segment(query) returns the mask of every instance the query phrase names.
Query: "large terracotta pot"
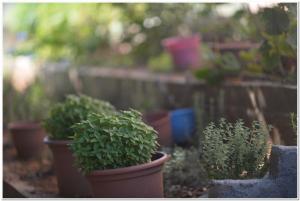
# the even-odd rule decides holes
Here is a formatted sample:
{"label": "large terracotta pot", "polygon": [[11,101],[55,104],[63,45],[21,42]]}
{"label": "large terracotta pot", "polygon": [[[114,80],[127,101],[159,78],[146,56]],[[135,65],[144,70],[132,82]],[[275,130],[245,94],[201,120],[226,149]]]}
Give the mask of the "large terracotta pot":
{"label": "large terracotta pot", "polygon": [[158,133],[158,142],[160,146],[171,146],[172,144],[172,139],[170,121],[170,117],[168,112],[158,112],[156,113],[151,113],[143,115],[143,117],[144,121],[155,129]]}
{"label": "large terracotta pot", "polygon": [[17,151],[18,156],[23,159],[27,159],[40,156],[42,152],[44,146],[43,141],[44,135],[45,137],[44,132],[40,124],[39,123],[27,122],[18,122],[14,123],[10,123],[8,126],[9,132],[11,133],[13,142],[15,147]]}
{"label": "large terracotta pot", "polygon": [[151,162],[145,164],[121,168],[105,170],[98,170],[92,172],[86,176],[90,183],[92,187],[94,197],[103,198],[162,198],[164,190],[163,189],[163,176],[162,172],[163,164],[167,161],[169,157],[166,153],[157,152],[153,157]]}
{"label": "large terracotta pot", "polygon": [[68,147],[68,144],[70,144],[70,141],[60,140],[51,140],[45,136],[44,143],[48,144],[53,154],[55,171],[57,177],[59,192],[60,195],[64,197],[91,197],[91,189],[89,184],[86,179],[75,166],[74,163],[75,159]]}

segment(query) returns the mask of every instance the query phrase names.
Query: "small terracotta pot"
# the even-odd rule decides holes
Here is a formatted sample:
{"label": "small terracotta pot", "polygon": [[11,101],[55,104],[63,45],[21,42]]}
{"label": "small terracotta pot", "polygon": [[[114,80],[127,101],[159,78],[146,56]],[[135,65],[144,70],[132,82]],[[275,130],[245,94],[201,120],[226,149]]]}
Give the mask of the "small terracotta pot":
{"label": "small terracotta pot", "polygon": [[14,123],[11,123],[7,126],[12,136],[12,139],[14,144],[17,151],[18,156],[23,159],[27,159],[40,156],[44,147],[43,143],[44,133],[43,129],[39,123],[27,122],[18,122]]}
{"label": "small terracotta pot", "polygon": [[157,152],[153,157],[151,162],[145,164],[121,168],[105,170],[100,170],[94,171],[86,176],[90,183],[92,187],[94,197],[103,198],[162,198],[164,190],[163,189],[163,177],[162,172],[163,164],[170,158],[166,153]]}
{"label": "small terracotta pot", "polygon": [[44,138],[44,143],[48,145],[53,153],[55,173],[56,173],[59,191],[59,194],[64,197],[91,197],[91,189],[89,184],[85,177],[80,172],[75,166],[74,163],[75,159],[68,147],[71,141],[65,140],[51,140],[47,137]]}
{"label": "small terracotta pot", "polygon": [[143,117],[145,122],[154,128],[158,133],[158,142],[160,146],[171,146],[173,142],[172,141],[171,128],[170,121],[170,117],[168,112],[159,112],[155,113],[145,114]]}

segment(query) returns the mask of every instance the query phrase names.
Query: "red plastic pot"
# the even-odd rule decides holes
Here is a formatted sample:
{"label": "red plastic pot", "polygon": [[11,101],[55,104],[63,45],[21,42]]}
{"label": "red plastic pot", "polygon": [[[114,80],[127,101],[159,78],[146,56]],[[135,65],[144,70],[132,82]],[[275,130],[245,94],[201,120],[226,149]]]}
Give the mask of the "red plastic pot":
{"label": "red plastic pot", "polygon": [[44,135],[44,131],[39,123],[27,122],[18,122],[14,123],[11,123],[7,126],[12,136],[12,139],[14,144],[17,151],[18,156],[23,159],[27,159],[40,156],[44,147],[43,142]]}
{"label": "red plastic pot", "polygon": [[75,159],[68,147],[68,144],[70,144],[70,141],[60,140],[51,140],[46,136],[43,142],[49,146],[53,154],[54,160],[54,166],[58,184],[59,194],[64,197],[91,197],[91,189],[89,184],[86,179],[75,166],[74,163]]}
{"label": "red plastic pot", "polygon": [[171,129],[170,122],[170,117],[168,112],[158,112],[156,113],[152,113],[146,114],[143,116],[145,123],[146,123],[154,128],[158,133],[158,142],[160,146],[171,146],[173,142],[172,141]]}
{"label": "red plastic pot", "polygon": [[113,169],[105,170],[98,170],[92,172],[86,176],[90,183],[92,187],[94,197],[103,198],[163,198],[163,177],[162,172],[163,164],[167,161],[169,157],[166,153],[157,152],[153,157],[151,162],[144,164],[122,168]]}
{"label": "red plastic pot", "polygon": [[197,34],[189,37],[171,37],[173,38],[164,39],[162,42],[163,45],[171,55],[173,60],[173,62],[178,69],[179,70],[195,69],[195,68],[199,67],[200,63],[200,52],[199,54],[200,48],[200,38]]}

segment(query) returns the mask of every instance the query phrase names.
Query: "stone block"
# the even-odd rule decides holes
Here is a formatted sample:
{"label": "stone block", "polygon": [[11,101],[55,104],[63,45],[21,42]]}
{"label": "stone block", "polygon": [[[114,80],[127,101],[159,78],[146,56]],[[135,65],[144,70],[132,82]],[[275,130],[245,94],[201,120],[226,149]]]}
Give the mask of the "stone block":
{"label": "stone block", "polygon": [[270,167],[269,172],[266,176],[261,179],[237,180],[212,180],[213,186],[208,193],[208,197],[215,198],[297,198],[297,146],[287,146],[273,145],[270,158]]}

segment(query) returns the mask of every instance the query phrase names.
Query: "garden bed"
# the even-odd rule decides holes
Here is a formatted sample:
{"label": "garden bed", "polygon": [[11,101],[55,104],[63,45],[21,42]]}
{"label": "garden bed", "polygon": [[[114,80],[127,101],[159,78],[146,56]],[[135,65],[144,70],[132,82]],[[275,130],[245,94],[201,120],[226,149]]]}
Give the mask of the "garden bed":
{"label": "garden bed", "polygon": [[[53,198],[60,197],[58,193],[57,182],[55,174],[52,160],[49,156],[49,151],[47,147],[44,154],[46,157],[28,160],[25,161],[18,159],[17,155],[16,150],[9,137],[9,133],[5,132],[3,136],[3,180],[13,187],[24,197],[37,198]],[[194,188],[186,186],[176,185],[172,185],[170,186],[165,186],[165,197],[168,198],[196,198],[205,195],[209,187],[202,187]],[[3,195],[6,198],[14,196],[14,197],[18,197],[16,194],[12,195],[4,190]]]}
{"label": "garden bed", "polygon": [[[57,181],[54,173],[54,169],[52,165],[52,161],[47,158],[40,159],[42,158],[27,160],[26,161],[18,159],[17,155],[16,150],[11,142],[9,138],[8,133],[3,134],[3,180],[13,187],[20,193],[25,197],[31,197],[36,198],[40,197],[47,198],[58,197]],[[3,197],[12,196],[3,191]]]}

